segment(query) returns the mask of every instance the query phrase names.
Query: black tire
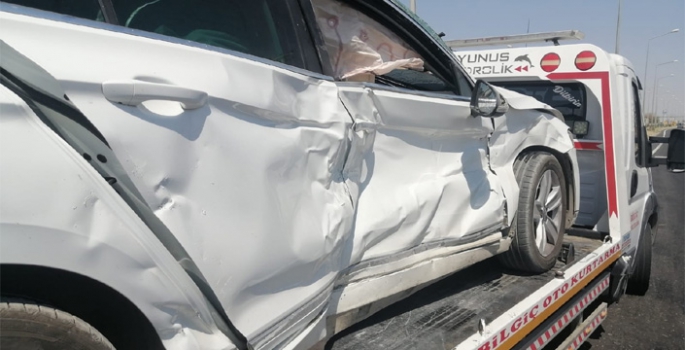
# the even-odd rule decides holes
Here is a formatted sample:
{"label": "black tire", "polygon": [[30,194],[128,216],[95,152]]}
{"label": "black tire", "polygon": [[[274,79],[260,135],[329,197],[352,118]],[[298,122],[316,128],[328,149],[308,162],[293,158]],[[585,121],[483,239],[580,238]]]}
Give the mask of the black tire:
{"label": "black tire", "polygon": [[[510,268],[526,272],[541,273],[550,270],[555,264],[562,247],[565,224],[567,198],[565,176],[559,161],[553,155],[543,152],[531,152],[524,155],[515,162],[514,171],[520,188],[518,209],[515,214],[509,234],[512,239],[512,244],[508,251],[500,255],[500,259],[504,265]],[[547,197],[542,201],[546,204],[536,207],[538,193],[538,187],[544,187],[541,181],[544,175],[552,184],[548,193],[558,193],[560,202],[556,204],[556,197],[552,196],[552,204],[553,210],[547,211]],[[536,243],[536,222],[541,223],[546,231],[541,232],[539,243]],[[556,225],[556,240],[553,239],[553,229]],[[540,218],[536,220],[536,210]]]}
{"label": "black tire", "polygon": [[99,332],[84,321],[68,313],[52,308],[36,304],[13,302],[1,302],[0,307],[0,348],[4,350],[30,350],[34,349],[55,350],[69,349],[80,350],[114,350],[112,344]]}
{"label": "black tire", "polygon": [[652,247],[652,234],[650,225],[647,225],[641,236],[635,257],[635,269],[632,275],[628,281],[627,290],[625,291],[629,294],[642,296],[645,295],[649,288],[651,273]]}

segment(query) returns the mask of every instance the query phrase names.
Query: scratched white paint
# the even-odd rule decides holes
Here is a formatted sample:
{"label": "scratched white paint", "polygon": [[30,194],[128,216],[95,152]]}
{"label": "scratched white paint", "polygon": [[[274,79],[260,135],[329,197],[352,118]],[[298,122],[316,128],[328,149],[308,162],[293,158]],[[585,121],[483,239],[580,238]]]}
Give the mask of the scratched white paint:
{"label": "scratched white paint", "polygon": [[[519,151],[536,144],[575,156],[564,124],[532,99],[501,91],[511,102],[510,113],[495,120],[471,117],[467,101],[369,84],[339,82],[254,57],[188,46],[175,39],[167,41],[79,20],[65,23],[2,12],[3,40],[53,74],[73,101],[103,134],[149,207],[174,234],[206,277],[230,318],[257,348],[283,347],[304,348],[327,336],[326,318],[436,279],[505,250],[509,243],[499,232],[513,219],[505,210],[516,211],[518,189],[510,167]],[[106,281],[136,303],[170,349],[219,348],[227,345],[190,283],[157,242],[108,187],[72,150],[62,143],[44,154],[62,189],[58,191],[40,175],[43,163],[24,164],[14,153],[2,152],[2,184],[24,183],[8,196],[3,193],[1,223],[16,222],[58,230],[77,241],[64,240],[61,252],[42,256],[12,254],[12,243],[27,249],[31,246],[18,231],[2,230],[3,260],[60,267]],[[104,86],[109,82],[152,83],[206,93],[206,100],[191,109],[170,100],[117,104]],[[62,142],[36,123],[32,128],[0,129],[9,134],[2,142],[33,142],[31,147],[17,148],[17,154],[25,156]],[[202,320],[190,321],[180,310],[200,313]],[[3,127],[22,113],[2,115]],[[19,208],[55,213],[37,218],[33,211]],[[13,200],[20,197],[27,203],[18,207]],[[76,180],[85,173],[88,177],[86,184]],[[172,310],[173,315],[162,315],[162,310]],[[162,279],[160,270],[172,277]]]}

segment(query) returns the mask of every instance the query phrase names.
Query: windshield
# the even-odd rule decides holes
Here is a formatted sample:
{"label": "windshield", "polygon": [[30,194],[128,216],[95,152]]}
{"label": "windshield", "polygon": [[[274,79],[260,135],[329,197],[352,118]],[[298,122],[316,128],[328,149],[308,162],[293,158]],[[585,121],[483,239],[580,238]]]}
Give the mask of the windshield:
{"label": "windshield", "polygon": [[541,102],[547,104],[561,112],[569,126],[573,121],[580,120],[586,120],[587,102],[586,90],[584,85],[580,83],[557,83],[546,81],[541,82],[493,82],[493,84],[535,98]]}

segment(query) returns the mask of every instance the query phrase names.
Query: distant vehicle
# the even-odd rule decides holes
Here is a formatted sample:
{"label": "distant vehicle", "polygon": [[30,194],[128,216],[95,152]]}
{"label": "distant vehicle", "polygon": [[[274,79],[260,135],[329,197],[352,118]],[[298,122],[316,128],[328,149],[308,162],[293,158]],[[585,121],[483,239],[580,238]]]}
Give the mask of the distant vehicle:
{"label": "distant vehicle", "polygon": [[680,121],[680,122],[677,123],[677,128],[680,129],[685,129],[685,122]]}

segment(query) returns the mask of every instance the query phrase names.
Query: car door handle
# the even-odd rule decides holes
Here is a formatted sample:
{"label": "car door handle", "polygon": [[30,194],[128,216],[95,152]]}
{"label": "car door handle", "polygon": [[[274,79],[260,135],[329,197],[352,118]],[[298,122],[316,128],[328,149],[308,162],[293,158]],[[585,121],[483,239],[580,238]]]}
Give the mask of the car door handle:
{"label": "car door handle", "polygon": [[107,81],[102,84],[102,90],[106,99],[113,102],[131,106],[136,106],[143,102],[151,100],[161,100],[176,101],[180,103],[184,110],[197,109],[205,105],[208,97],[207,92],[166,84],[154,83],[136,80],[123,80],[121,81]]}

